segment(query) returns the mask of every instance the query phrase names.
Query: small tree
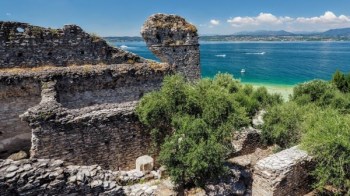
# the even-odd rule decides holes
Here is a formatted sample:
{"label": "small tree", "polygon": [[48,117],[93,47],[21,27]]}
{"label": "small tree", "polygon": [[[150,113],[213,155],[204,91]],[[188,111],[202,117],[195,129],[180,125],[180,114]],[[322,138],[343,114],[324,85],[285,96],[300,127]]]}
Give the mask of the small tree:
{"label": "small tree", "polygon": [[349,90],[349,86],[348,86],[349,84],[347,80],[347,79],[343,73],[338,70],[333,74],[333,76],[332,81],[340,91],[344,92],[348,92]]}
{"label": "small tree", "polygon": [[250,124],[251,118],[259,108],[264,107],[271,103],[275,104],[281,101],[280,97],[269,95],[263,88],[256,92],[251,86],[243,86],[229,74],[219,74],[213,79],[203,79],[195,83],[186,83],[183,77],[177,75],[164,78],[163,86],[160,91],[149,93],[142,98],[136,110],[140,120],[152,130],[151,132],[156,146],[160,151],[159,161],[166,166],[170,174],[171,179],[178,185],[195,185],[200,186],[204,185],[206,181],[217,178],[225,172],[224,160],[227,154],[234,149],[230,146],[232,130],[237,130],[242,127]]}

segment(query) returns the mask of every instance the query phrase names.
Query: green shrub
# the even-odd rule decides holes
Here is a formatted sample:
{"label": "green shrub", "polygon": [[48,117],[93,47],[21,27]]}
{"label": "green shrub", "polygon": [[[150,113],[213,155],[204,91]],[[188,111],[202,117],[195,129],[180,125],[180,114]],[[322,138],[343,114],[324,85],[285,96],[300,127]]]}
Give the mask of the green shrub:
{"label": "green shrub", "polygon": [[342,113],[350,113],[350,93],[344,93],[337,89],[336,86],[331,83],[325,81],[317,80],[297,85],[294,89],[293,97],[292,95],[291,100],[301,105],[305,105],[313,103],[320,107],[325,108],[330,107],[338,110]]}
{"label": "green shrub", "polygon": [[[159,158],[160,162],[166,166],[172,179],[176,184],[185,185],[193,184],[197,186],[203,186],[208,179],[214,179],[225,173],[224,158],[227,150],[220,140],[224,137],[216,131],[210,128],[210,126],[204,120],[188,116],[183,117],[178,117],[174,119],[174,125],[176,132],[166,140],[162,146]],[[226,130],[223,132],[227,137],[230,132]]]}
{"label": "green shrub", "polygon": [[159,91],[150,93],[143,97],[136,109],[139,119],[151,130],[151,134],[156,147],[160,149],[159,161],[166,166],[172,179],[176,184],[183,185],[194,184],[198,186],[203,185],[205,181],[218,177],[225,171],[224,162],[225,156],[233,150],[230,143],[232,131],[251,124],[251,117],[261,108],[282,102],[282,99],[276,95],[269,95],[265,89],[254,90],[252,86],[248,86],[242,85],[229,74],[218,74],[212,79],[204,79],[200,80],[195,83],[186,83],[184,78],[180,75],[170,76],[164,79],[162,88]]}
{"label": "green shrub", "polygon": [[346,75],[341,72],[338,70],[333,74],[332,81],[335,85],[340,91],[345,93],[350,91],[350,74]]}
{"label": "green shrub", "polygon": [[303,121],[310,115],[316,112],[316,107],[313,105],[309,105],[301,106],[293,102],[289,102],[282,105],[278,105],[271,108],[264,116],[264,123],[262,127],[262,137],[266,144],[277,144],[283,148],[287,148],[298,144],[300,141],[302,133],[302,128],[301,128]]}
{"label": "green shrub", "polygon": [[320,101],[323,96],[328,93],[328,94],[332,94],[336,89],[332,84],[326,81],[320,80],[315,80],[308,82],[297,85],[293,90],[293,94],[291,98],[292,101],[295,101],[302,104],[306,104],[311,103],[311,102],[320,104]]}
{"label": "green shrub", "polygon": [[313,174],[317,180],[315,187],[321,190],[327,185],[330,185],[338,189],[338,194],[350,194],[350,116],[340,115],[336,110],[328,108],[321,111],[307,119],[306,123],[304,123],[303,129],[307,130],[301,141],[302,147],[308,151],[315,159],[317,164]]}

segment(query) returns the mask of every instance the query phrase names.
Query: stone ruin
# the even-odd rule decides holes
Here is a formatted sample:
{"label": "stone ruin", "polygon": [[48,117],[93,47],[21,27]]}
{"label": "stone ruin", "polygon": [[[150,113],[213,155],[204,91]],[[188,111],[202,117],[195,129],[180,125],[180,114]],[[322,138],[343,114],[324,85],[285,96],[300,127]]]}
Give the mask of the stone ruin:
{"label": "stone ruin", "polygon": [[141,34],[145,40],[148,47],[161,61],[166,62],[171,66],[175,68],[178,72],[183,74],[189,80],[200,78],[200,71],[198,68],[200,65],[200,56],[197,30],[195,26],[187,22],[181,17],[173,15],[170,17],[164,14],[157,14],[152,16],[146,21],[141,30]]}
{"label": "stone ruin", "polygon": [[[160,88],[163,79],[167,74],[182,73],[188,80],[193,81],[200,78],[200,70],[199,47],[197,29],[182,18],[174,15],[157,14],[150,17],[145,23],[141,31],[148,47],[163,63],[154,62],[111,46],[102,39],[84,32],[79,26],[67,25],[62,29],[44,28],[16,22],[0,22],[0,185],[0,195],[66,195],[70,194],[139,195],[154,195],[157,187],[151,183],[136,186],[131,184],[160,177],[159,173],[152,171],[153,158],[143,155],[152,155],[149,150],[150,138],[146,129],[138,120],[135,114],[135,107],[140,98],[146,93]],[[214,184],[209,184],[206,190],[208,195],[301,195],[308,191],[307,182],[309,178],[307,172],[311,166],[311,159],[304,151],[294,148],[266,157],[252,158],[262,146],[259,130],[249,128],[234,137],[233,145],[236,149],[235,156],[251,160],[248,164],[237,164],[230,169],[234,177]],[[30,149],[30,159],[14,161],[6,159],[11,153]]]}
{"label": "stone ruin", "polygon": [[[116,170],[134,168],[136,158],[148,153],[149,138],[147,132],[134,114],[135,105],[143,94],[160,88],[164,76],[178,72],[182,73],[190,80],[199,79],[199,56],[191,56],[190,48],[188,58],[197,63],[193,66],[185,65],[182,57],[183,51],[178,50],[178,55],[163,57],[167,54],[156,53],[163,63],[148,60],[129,52],[111,46],[103,39],[85,32],[79,27],[75,25],[67,25],[62,29],[56,29],[44,28],[16,22],[0,22],[0,106],[0,157],[5,158],[12,153],[22,149],[31,148],[30,157],[35,158],[61,159],[73,164],[87,165],[98,164],[103,168]],[[163,37],[170,33],[177,44],[173,46],[164,46],[167,50],[173,47],[175,53],[177,48],[187,47],[188,41],[190,36],[193,51],[199,54],[198,36],[196,28],[178,16],[170,15],[155,15],[150,18],[160,17],[159,21],[164,27],[168,27],[171,22],[178,21],[177,28],[166,32],[161,28],[152,23],[146,22],[143,28],[143,34],[146,40],[156,39],[161,32]],[[158,49],[163,50],[161,44]],[[192,29],[186,29],[189,25]],[[163,43],[164,39],[158,42]]]}
{"label": "stone ruin", "polygon": [[79,26],[73,25],[66,25],[61,29],[44,28],[30,25],[26,23],[14,22],[4,22],[0,21],[0,64],[1,68],[26,67],[55,66],[81,65],[88,64],[102,64],[140,63],[146,60],[136,55],[108,45],[105,40],[95,35],[91,35],[83,31]]}

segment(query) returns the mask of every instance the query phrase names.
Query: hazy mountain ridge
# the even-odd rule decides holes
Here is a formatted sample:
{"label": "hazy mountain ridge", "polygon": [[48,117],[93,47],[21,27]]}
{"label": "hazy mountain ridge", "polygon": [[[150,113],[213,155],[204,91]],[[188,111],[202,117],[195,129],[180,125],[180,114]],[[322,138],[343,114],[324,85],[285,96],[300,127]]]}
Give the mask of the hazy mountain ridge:
{"label": "hazy mountain ridge", "polygon": [[[339,29],[331,29],[324,32],[314,32],[294,33],[283,30],[273,31],[265,30],[253,31],[249,32],[249,31],[235,33],[230,35],[200,35],[200,41],[350,41],[350,28],[341,28]],[[111,37],[104,37],[107,41],[112,42],[124,42],[143,41],[142,37],[134,36],[118,36],[114,37],[110,36]]]}

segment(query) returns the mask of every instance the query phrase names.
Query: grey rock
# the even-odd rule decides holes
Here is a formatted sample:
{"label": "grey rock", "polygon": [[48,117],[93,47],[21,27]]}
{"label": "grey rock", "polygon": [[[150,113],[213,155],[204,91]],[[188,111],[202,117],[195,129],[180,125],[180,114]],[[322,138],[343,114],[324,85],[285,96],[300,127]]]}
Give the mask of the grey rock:
{"label": "grey rock", "polygon": [[13,154],[8,157],[7,159],[10,159],[15,161],[27,158],[28,156],[26,152],[24,151],[20,151],[18,152]]}
{"label": "grey rock", "polygon": [[12,172],[18,170],[18,166],[14,165],[12,165],[6,169],[6,172]]}

